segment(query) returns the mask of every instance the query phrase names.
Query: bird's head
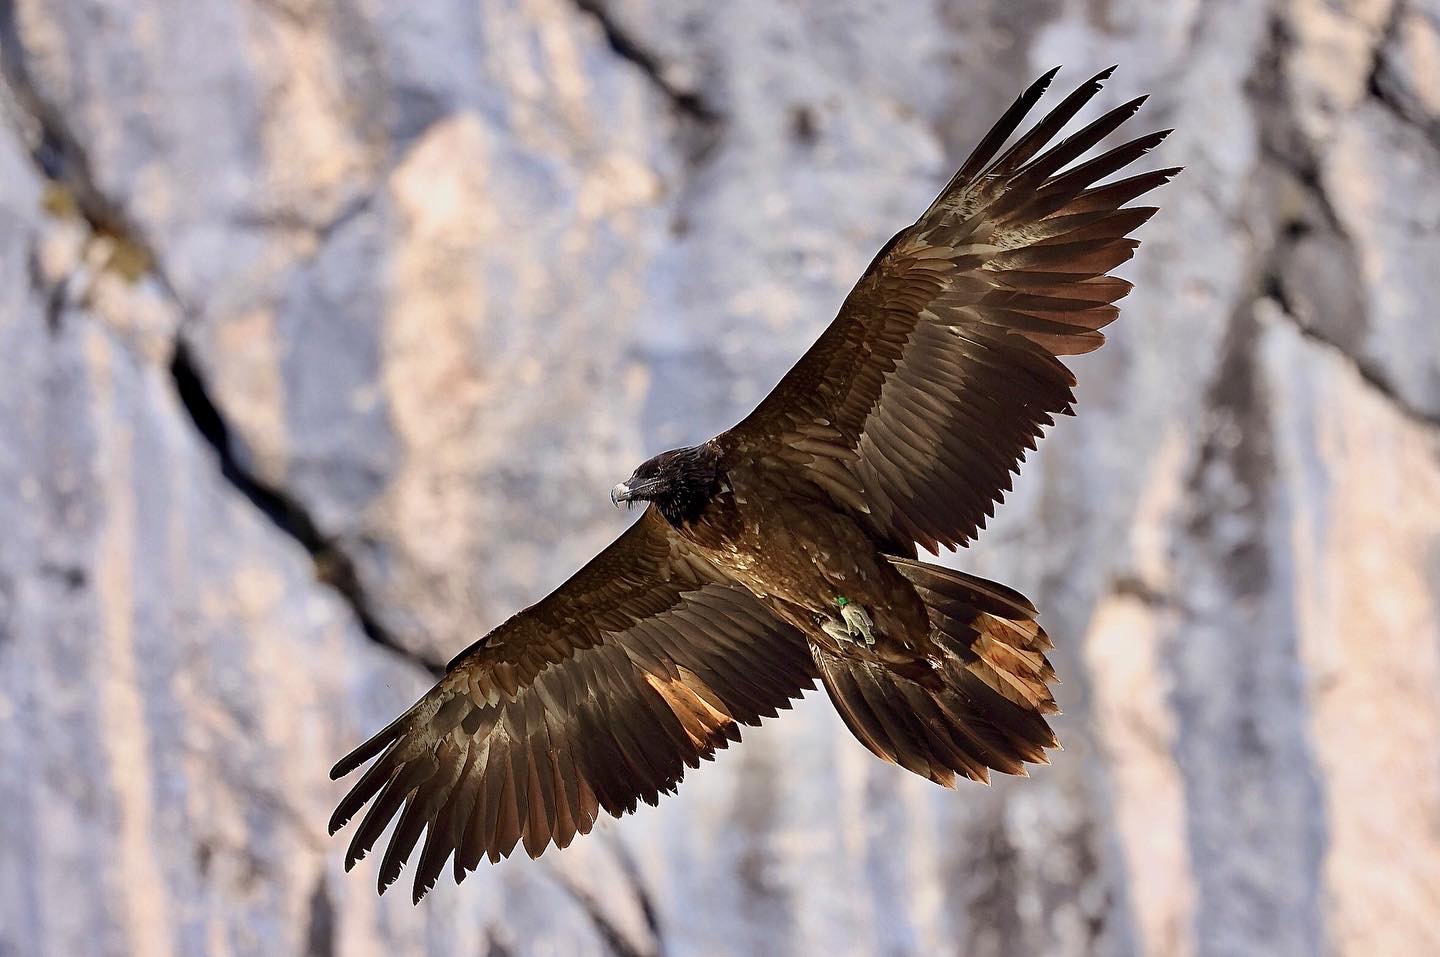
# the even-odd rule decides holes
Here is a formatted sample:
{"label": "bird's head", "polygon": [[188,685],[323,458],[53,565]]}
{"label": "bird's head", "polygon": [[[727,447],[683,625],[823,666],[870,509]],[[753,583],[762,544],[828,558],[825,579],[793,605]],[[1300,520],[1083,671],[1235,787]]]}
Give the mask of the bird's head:
{"label": "bird's head", "polygon": [[622,503],[653,502],[673,526],[696,519],[710,498],[719,490],[719,454],[712,442],[697,446],[667,451],[642,463],[627,480],[611,488],[611,500],[618,506]]}

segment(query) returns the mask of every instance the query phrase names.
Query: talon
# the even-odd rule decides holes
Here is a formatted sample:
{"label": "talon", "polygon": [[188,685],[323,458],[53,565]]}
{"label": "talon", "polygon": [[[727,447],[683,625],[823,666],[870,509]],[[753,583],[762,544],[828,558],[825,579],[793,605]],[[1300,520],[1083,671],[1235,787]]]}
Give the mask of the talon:
{"label": "talon", "polygon": [[855,640],[855,635],[867,646],[875,645],[875,639],[873,631],[873,623],[867,612],[861,607],[842,598],[837,601],[841,604],[841,616],[847,626],[851,636],[851,640]]}
{"label": "talon", "polygon": [[840,612],[840,621],[823,614],[815,614],[814,621],[825,633],[838,642],[862,644],[868,647],[874,645],[876,641],[872,619],[864,609],[844,596],[837,596],[834,600]]}

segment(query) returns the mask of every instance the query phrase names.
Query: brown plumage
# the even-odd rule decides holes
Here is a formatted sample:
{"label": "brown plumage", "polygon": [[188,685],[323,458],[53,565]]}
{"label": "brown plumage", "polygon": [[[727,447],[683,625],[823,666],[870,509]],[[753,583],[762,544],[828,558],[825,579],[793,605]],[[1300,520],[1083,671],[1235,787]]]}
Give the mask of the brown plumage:
{"label": "brown plumage", "polygon": [[394,881],[424,834],[413,886],[418,901],[451,858],[456,878],[523,845],[531,857],[589,831],[602,811],[618,816],[675,788],[684,773],[820,680],[855,738],[880,757],[948,786],[959,775],[985,782],[991,769],[1018,774],[1057,744],[1044,716],[1054,712],[1047,638],[1029,601],[1004,586],[916,560],[917,548],[960,547],[975,538],[1043,428],[1072,410],[1074,378],[1057,357],[1097,349],[1130,284],[1105,274],[1137,248],[1129,234],[1156,210],[1125,205],[1176,174],[1169,168],[1097,185],[1160,143],[1165,131],[1140,137],[1076,163],[1138,110],[1143,97],[1112,110],[1054,145],[1050,143],[1098,89],[1108,70],[1077,89],[1007,148],[1003,148],[1054,76],[1051,70],[1017,99],[924,214],[883,247],[821,337],[744,422],[700,446],[664,453],[641,466],[611,497],[652,503],[633,526],[560,588],[463,651],[421,701],[334,766],[336,779],[371,763],[334,812],[332,833],[369,805],[349,847],[347,867],[368,853],[391,820],[399,818],[379,870],[380,890]]}

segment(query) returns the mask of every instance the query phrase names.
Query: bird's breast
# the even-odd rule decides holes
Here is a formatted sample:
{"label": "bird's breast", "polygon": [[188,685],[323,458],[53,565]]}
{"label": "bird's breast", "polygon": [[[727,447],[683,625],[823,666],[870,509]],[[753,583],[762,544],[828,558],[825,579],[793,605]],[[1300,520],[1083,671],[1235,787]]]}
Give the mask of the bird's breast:
{"label": "bird's breast", "polygon": [[847,516],[811,502],[745,491],[749,494],[730,495],[726,501],[719,501],[684,533],[712,561],[757,595],[782,599],[809,608],[828,608],[837,594],[847,594],[844,589],[863,594],[877,577],[877,549],[861,529]]}

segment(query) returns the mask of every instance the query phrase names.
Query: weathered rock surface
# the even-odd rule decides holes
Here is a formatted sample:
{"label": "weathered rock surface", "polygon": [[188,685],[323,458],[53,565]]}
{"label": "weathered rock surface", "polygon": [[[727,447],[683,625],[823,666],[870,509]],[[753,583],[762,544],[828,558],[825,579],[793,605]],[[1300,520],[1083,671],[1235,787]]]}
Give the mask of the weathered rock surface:
{"label": "weathered rock surface", "polygon": [[[952,954],[1371,955],[1440,952],[1440,323],[1440,4],[1418,0],[829,2],[554,0],[398,4],[297,0],[0,0],[0,526],[0,954]],[[1148,122],[1177,128],[1162,162],[1184,164],[1127,275],[1138,284],[1105,351],[1077,360],[1082,412],[1047,439],[978,548],[951,560],[1029,593],[1059,641],[1065,754],[1032,778],[946,792],[869,758],[816,694],[662,803],[540,862],[509,861],[411,906],[402,893],[375,899],[371,864],[348,876],[323,828],[336,795],[328,764],[424,688],[425,670],[562,580],[624,525],[602,492],[650,451],[709,435],[740,417],[814,338],[881,241],[920,210],[994,115],[1034,73],[1062,62],[1069,80],[1119,62],[1106,103],[1149,90]]]}

